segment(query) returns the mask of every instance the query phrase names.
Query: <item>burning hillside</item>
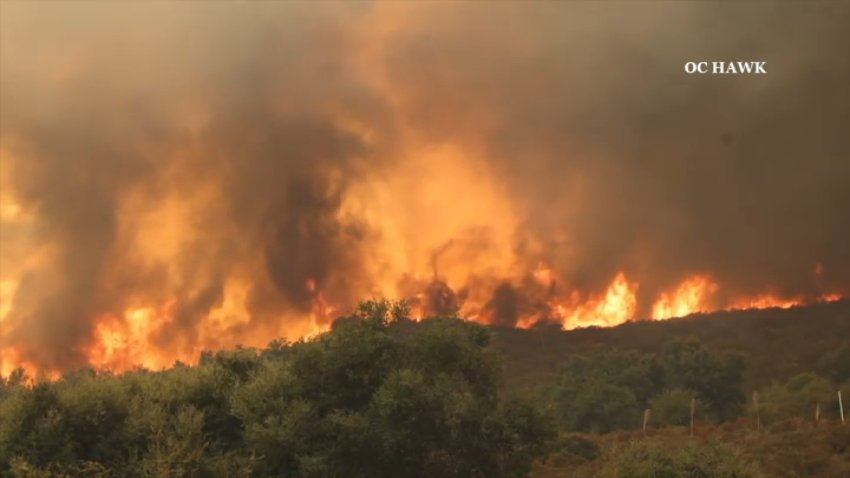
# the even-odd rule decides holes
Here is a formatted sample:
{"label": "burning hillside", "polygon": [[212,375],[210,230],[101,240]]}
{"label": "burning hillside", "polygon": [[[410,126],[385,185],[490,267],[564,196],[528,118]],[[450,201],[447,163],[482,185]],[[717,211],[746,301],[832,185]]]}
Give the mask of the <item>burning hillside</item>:
{"label": "burning hillside", "polygon": [[[544,320],[570,328],[674,317],[714,309],[780,307],[850,296],[850,137],[846,133],[850,108],[847,5],[826,2],[820,10],[792,4],[767,14],[755,5],[662,3],[605,10],[590,3],[528,5],[304,3],[129,4],[73,3],[3,3],[0,63],[0,374],[18,366],[53,373],[87,364],[119,370],[194,361],[202,349],[265,344],[277,336],[293,340],[321,332],[361,300],[374,297],[408,300],[415,316],[453,313],[485,323],[525,327]],[[755,54],[775,67],[765,78],[687,78],[680,67],[690,56],[746,57]],[[768,36],[748,28],[756,18]]]}

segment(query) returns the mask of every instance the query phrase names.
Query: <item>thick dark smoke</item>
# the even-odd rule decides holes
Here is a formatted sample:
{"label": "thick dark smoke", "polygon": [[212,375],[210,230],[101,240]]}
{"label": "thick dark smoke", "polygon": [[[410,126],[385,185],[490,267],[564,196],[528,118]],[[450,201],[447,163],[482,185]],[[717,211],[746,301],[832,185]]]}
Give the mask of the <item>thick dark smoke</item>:
{"label": "thick dark smoke", "polygon": [[497,325],[514,326],[519,318],[520,309],[519,305],[522,299],[522,297],[510,283],[503,283],[495,289],[492,299],[485,305],[485,312],[491,314],[491,323]]}
{"label": "thick dark smoke", "polygon": [[[200,320],[222,302],[224,284],[233,267],[252,251],[259,251],[258,283],[267,275],[273,287],[254,287],[248,302],[259,321],[266,311],[310,311],[316,287],[329,290],[330,298],[353,304],[353,286],[364,280],[359,266],[369,231],[355,219],[340,217],[339,210],[348,182],[360,174],[370,154],[357,137],[340,129],[328,114],[337,103],[380,126],[381,106],[345,71],[350,51],[343,21],[356,20],[360,14],[344,4],[329,8],[298,5],[237,9],[236,5],[188,6],[72,4],[10,4],[4,16],[2,114],[5,159],[13,169],[9,185],[15,198],[36,214],[39,240],[56,248],[50,266],[24,275],[2,335],[5,344],[23,344],[28,359],[55,369],[84,364],[83,348],[93,333],[93,319],[104,313],[121,314],[133,294],[149,294],[166,280],[169,266],[183,274],[179,289],[156,292],[177,297],[172,321],[153,338],[165,349],[192,348]],[[122,197],[130,188],[166,189],[162,181],[171,181],[190,191],[207,181],[219,188],[213,204],[192,221],[200,234],[187,237],[179,252],[179,264],[134,263],[118,238]],[[199,133],[191,134],[181,122],[181,107],[205,117]],[[110,268],[127,277],[126,287],[115,287]],[[17,231],[4,227],[4,243],[18,240]],[[36,75],[68,75],[64,78],[32,78]]]}
{"label": "thick dark smoke", "polygon": [[[138,303],[175,301],[172,320],[153,337],[162,349],[192,351],[200,342],[199,325],[224,299],[228,280],[236,275],[250,282],[246,303],[252,318],[233,329],[279,331],[281,316],[309,313],[320,299],[344,308],[380,290],[392,262],[380,245],[391,239],[381,220],[356,207],[373,193],[356,188],[375,177],[395,185],[399,168],[424,143],[478,152],[515,209],[509,212],[480,203],[481,223],[513,217],[519,225],[511,238],[521,273],[510,277],[472,276],[467,284],[446,284],[442,271],[486,252],[487,231],[473,230],[476,246],[466,237],[444,237],[430,249],[433,270],[418,271],[427,313],[455,313],[479,283],[493,291],[485,305],[495,323],[513,325],[527,310],[543,311],[556,286],[533,286],[527,272],[543,261],[565,280],[556,288],[601,291],[620,270],[639,283],[638,316],[646,316],[656,296],[694,273],[707,273],[721,286],[715,301],[764,292],[815,297],[827,291],[850,292],[850,5],[845,2],[625,2],[396,4],[263,2],[253,3],[3,3],[0,51],[0,200],[21,205],[25,219],[2,219],[1,277],[20,280],[8,313],[0,324],[0,347],[17,347],[28,361],[54,369],[83,365],[98,315],[119,313]],[[686,76],[682,66],[691,61],[767,61],[767,76]],[[177,225],[162,211],[135,228],[143,212],[157,211],[174,196]],[[442,225],[422,223],[408,237],[437,236]],[[475,205],[483,199],[455,191],[457,201]]]}
{"label": "thick dark smoke", "polygon": [[[444,6],[423,17],[390,48],[392,79],[405,90],[412,121],[436,141],[470,130],[486,145],[493,163],[527,211],[526,226],[537,239],[548,242],[544,255],[579,288],[601,289],[619,269],[640,281],[642,315],[660,290],[674,286],[690,273],[708,272],[728,291],[818,295],[827,285],[847,291],[850,279],[850,121],[850,5],[842,2],[781,3],[759,2],[669,2],[624,4],[572,2],[568,5],[550,4],[489,6],[485,16],[477,5]],[[685,61],[718,61],[766,60],[767,76],[687,76],[683,70]],[[813,272],[817,263],[823,264],[822,277]],[[496,125],[482,132],[480,123]]]}

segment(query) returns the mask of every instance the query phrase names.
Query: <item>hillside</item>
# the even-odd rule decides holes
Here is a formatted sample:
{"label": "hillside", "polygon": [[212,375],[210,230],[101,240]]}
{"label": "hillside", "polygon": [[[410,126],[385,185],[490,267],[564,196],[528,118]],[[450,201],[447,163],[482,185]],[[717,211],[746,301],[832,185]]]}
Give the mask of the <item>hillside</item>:
{"label": "hillside", "polygon": [[[0,380],[0,476],[219,476],[486,477],[645,476],[632,471],[672,467],[666,476],[682,476],[681,470],[703,470],[713,476],[777,476],[776,469],[789,470],[792,476],[846,476],[850,455],[847,428],[840,423],[836,389],[850,390],[849,304],[845,302],[793,309],[719,313],[663,322],[640,322],[609,329],[589,329],[566,332],[550,327],[525,330],[494,328],[446,316],[412,321],[405,306],[384,301],[363,303],[355,314],[337,321],[328,333],[297,343],[274,342],[262,350],[243,348],[204,353],[196,366],[176,365],[160,372],[137,369],[120,374],[90,368],[69,372],[56,380],[28,382],[20,373]],[[747,389],[757,386],[762,408],[749,407]],[[683,440],[690,420],[696,423],[695,439]]]}
{"label": "hillside", "polygon": [[632,349],[642,352],[654,352],[664,344],[678,338],[694,337],[710,348],[740,352],[745,355],[747,364],[745,382],[748,389],[760,388],[774,381],[783,381],[796,374],[816,370],[818,361],[826,354],[850,342],[850,301],[844,300],[785,309],[722,311],[663,321],[635,321],[611,328],[590,328],[566,331],[553,327],[540,327],[533,329],[519,329],[494,327],[494,343],[504,356],[505,383],[509,389],[534,386],[552,378],[561,363],[571,356],[614,349]]}

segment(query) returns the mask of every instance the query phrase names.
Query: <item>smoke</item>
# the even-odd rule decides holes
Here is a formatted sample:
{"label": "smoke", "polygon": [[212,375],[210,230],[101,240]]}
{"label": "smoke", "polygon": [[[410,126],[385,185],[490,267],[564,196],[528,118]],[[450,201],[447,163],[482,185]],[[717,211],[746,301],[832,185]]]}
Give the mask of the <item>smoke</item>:
{"label": "smoke", "polygon": [[[657,296],[693,274],[706,274],[720,285],[713,299],[719,307],[735,296],[763,293],[814,298],[830,290],[850,294],[850,135],[850,7],[839,2],[779,3],[648,2],[536,4],[254,3],[73,3],[4,3],[0,49],[0,281],[0,347],[16,352],[16,360],[55,370],[85,364],[104,333],[98,326],[105,316],[124,318],[128,309],[167,309],[167,319],[141,344],[169,359],[192,357],[203,347],[265,342],[278,335],[298,336],[366,297],[386,295],[421,298],[424,313],[453,313],[475,303],[493,323],[515,325],[526,312],[547,320],[554,297],[574,291],[599,295],[620,271],[639,284],[636,317],[647,316]],[[689,76],[682,71],[685,61],[767,61],[768,76]],[[545,263],[559,280],[535,281],[532,272]]]}
{"label": "smoke", "polygon": [[[393,45],[390,56],[394,83],[404,86],[412,122],[435,142],[461,133],[486,145],[489,160],[523,209],[524,231],[545,243],[543,258],[565,274],[571,285],[599,290],[620,269],[639,280],[643,315],[658,292],[697,272],[709,273],[729,290],[747,294],[769,289],[784,294],[818,294],[827,284],[847,290],[850,233],[850,161],[850,137],[844,132],[850,124],[850,46],[850,8],[831,2],[809,4],[643,3],[636,5],[587,2],[567,5],[502,5],[487,9],[486,15],[473,5],[436,8]],[[769,74],[763,77],[688,76],[681,70],[686,61],[766,60]],[[822,282],[813,271],[817,263],[823,264]]]}
{"label": "smoke", "polygon": [[339,214],[347,183],[362,173],[363,164],[380,167],[361,140],[338,124],[335,103],[343,103],[362,119],[380,125],[381,106],[347,74],[346,32],[339,15],[356,19],[358,12],[332,12],[303,5],[275,6],[268,11],[235,9],[235,5],[194,6],[132,4],[121,6],[88,3],[57,6],[4,4],[3,73],[3,163],[13,171],[3,187],[32,217],[31,224],[4,225],[3,244],[21,242],[24,231],[52,250],[51,259],[43,267],[23,268],[4,253],[4,271],[21,267],[22,278],[2,334],[4,344],[22,345],[29,360],[54,368],[81,365],[98,315],[121,315],[128,306],[176,298],[169,323],[154,336],[160,348],[192,351],[203,319],[224,300],[225,281],[238,271],[267,286],[252,288],[248,301],[258,319],[267,310],[309,311],[313,299],[308,280],[350,301],[350,284],[357,284],[368,227]]}

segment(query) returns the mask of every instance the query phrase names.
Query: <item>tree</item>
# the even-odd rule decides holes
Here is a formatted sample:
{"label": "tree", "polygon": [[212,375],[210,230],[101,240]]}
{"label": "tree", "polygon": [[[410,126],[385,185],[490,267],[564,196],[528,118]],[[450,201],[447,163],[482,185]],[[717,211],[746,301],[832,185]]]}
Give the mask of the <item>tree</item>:
{"label": "tree", "polygon": [[836,389],[829,381],[813,373],[795,375],[784,384],[775,384],[769,387],[761,393],[761,415],[768,423],[786,419],[797,418],[813,419],[815,408],[819,403],[821,418],[836,418],[838,414],[838,407]]}
{"label": "tree", "polygon": [[662,406],[662,419],[678,423],[682,419],[665,416],[667,412],[678,414],[673,408],[681,407],[679,396],[669,396],[656,400],[656,396],[666,389],[690,390],[687,404],[689,417],[690,398],[695,395],[703,405],[699,408],[709,416],[718,420],[728,419],[739,415],[743,401],[742,387],[744,364],[740,355],[709,351],[695,340],[669,342],[658,355],[642,354],[631,351],[615,351],[573,357],[563,364],[556,383],[547,394],[558,412],[562,426],[567,431],[603,432],[633,428],[639,425],[642,412],[647,406]]}
{"label": "tree", "polygon": [[733,353],[711,352],[696,340],[675,341],[665,346],[656,361],[663,371],[663,382],[666,388],[680,388],[694,391],[705,406],[707,415],[718,420],[726,420],[739,416],[744,402],[743,383],[744,361],[742,355]]}
{"label": "tree", "polygon": [[[654,397],[650,402],[651,414],[653,423],[660,426],[684,426],[690,423],[691,402],[695,395],[692,391],[684,389],[669,389]],[[699,402],[695,407],[697,411],[703,410],[703,405]]]}
{"label": "tree", "polygon": [[564,363],[552,396],[563,428],[568,431],[605,432],[637,426],[644,401],[652,394],[653,387],[647,363],[635,353],[613,352],[585,357],[576,357]]}
{"label": "tree", "polygon": [[451,318],[436,318],[423,321],[411,336],[395,333],[393,327],[406,319],[404,307],[384,302],[363,304],[357,313],[334,322],[331,331],[311,341],[294,343],[284,359],[267,362],[234,396],[234,407],[245,427],[246,453],[261,457],[255,468],[260,475],[377,477],[408,476],[496,476],[524,476],[533,459],[544,454],[555,431],[534,406],[523,400],[499,401],[499,370],[487,327]]}

